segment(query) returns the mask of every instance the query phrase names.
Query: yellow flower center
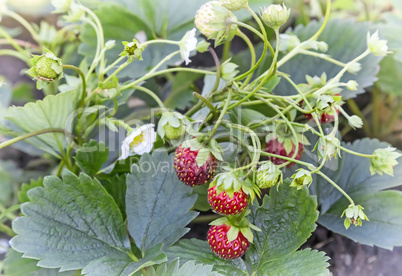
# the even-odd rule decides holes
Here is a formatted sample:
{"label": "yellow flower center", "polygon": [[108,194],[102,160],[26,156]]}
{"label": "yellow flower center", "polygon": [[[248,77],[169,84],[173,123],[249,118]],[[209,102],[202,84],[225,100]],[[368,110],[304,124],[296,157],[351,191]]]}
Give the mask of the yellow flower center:
{"label": "yellow flower center", "polygon": [[140,135],[136,136],[130,144],[131,149],[132,148],[139,145],[140,143],[144,142],[145,138],[144,140],[144,136],[142,132]]}

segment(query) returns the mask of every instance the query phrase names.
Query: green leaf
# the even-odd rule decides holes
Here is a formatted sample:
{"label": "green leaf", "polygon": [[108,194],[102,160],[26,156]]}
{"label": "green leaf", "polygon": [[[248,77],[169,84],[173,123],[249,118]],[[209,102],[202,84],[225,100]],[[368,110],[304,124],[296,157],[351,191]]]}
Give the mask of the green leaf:
{"label": "green leaf", "polygon": [[364,212],[370,221],[363,221],[363,225],[358,227],[352,226],[346,230],[343,224],[343,218],[339,218],[343,210],[347,208],[349,202],[343,199],[334,204],[324,215],[320,216],[318,222],[332,231],[339,233],[357,242],[373,246],[373,245],[392,250],[394,246],[402,246],[402,217],[401,213],[402,207],[402,193],[394,190],[376,192],[369,195],[361,195],[352,197],[356,203],[364,207]]}
{"label": "green leaf", "polygon": [[180,72],[176,75],[175,75],[173,80],[168,85],[169,89],[171,87],[169,94],[164,101],[166,107],[174,109],[184,109],[190,106],[192,102],[196,101],[193,95],[193,90],[191,87],[196,79],[197,80],[203,75],[199,74],[195,74],[191,72]]}
{"label": "green leaf", "polygon": [[96,175],[101,168],[103,163],[107,161],[108,157],[109,150],[103,142],[98,143],[96,140],[92,140],[88,143],[86,143],[80,148],[77,151],[75,159],[78,166],[83,172],[91,176]]}
{"label": "green leaf", "polygon": [[203,211],[208,211],[212,208],[211,207],[208,201],[208,185],[199,185],[201,186],[197,186],[193,187],[193,193],[196,194],[197,194],[197,200],[195,203],[193,208],[196,210]]}
{"label": "green leaf", "polygon": [[126,219],[126,208],[125,204],[126,188],[126,175],[120,175],[116,174],[116,175],[101,181],[103,185],[106,190],[113,198],[115,202],[118,206],[122,214],[124,219]]}
{"label": "green leaf", "polygon": [[305,250],[297,251],[286,255],[282,258],[274,260],[273,261],[262,266],[256,275],[258,276],[273,275],[271,276],[282,275],[290,275],[305,276],[318,275],[322,276],[331,274],[327,268],[329,265],[328,261],[330,257],[326,257],[324,252],[314,250],[306,249]]}
{"label": "green leaf", "polygon": [[21,210],[24,216],[16,219],[13,223],[13,229],[17,234],[10,242],[11,246],[26,257],[40,260],[37,265],[48,268],[57,268],[61,267],[61,271],[80,269],[84,268],[90,262],[106,256],[113,258],[124,256],[130,251],[130,247],[125,224],[117,206],[98,181],[82,173],[79,178],[70,172],[66,172],[61,180],[54,176],[49,176],[44,179],[44,187],[38,187],[27,192],[31,201],[22,205]]}
{"label": "green leaf", "polygon": [[138,248],[144,251],[154,246],[159,243],[163,243],[164,247],[168,247],[174,243],[190,229],[184,227],[197,216],[196,212],[187,211],[194,205],[196,198],[192,193],[192,189],[179,181],[176,174],[172,168],[173,160],[173,155],[168,156],[165,151],[156,151],[152,155],[144,154],[141,158],[138,165],[134,164],[131,170],[131,174],[127,175],[126,211],[128,219],[128,229]]}
{"label": "green leaf", "polygon": [[402,81],[400,77],[402,70],[402,40],[400,36],[394,34],[402,32],[402,19],[399,17],[391,13],[385,14],[383,19],[385,22],[377,25],[380,30],[380,34],[388,41],[389,50],[393,52],[392,54],[388,54],[381,62],[380,66],[380,70],[378,74],[378,80],[376,84],[383,92],[394,95],[401,95],[401,89]]}
{"label": "green leaf", "polygon": [[[366,23],[354,22],[353,20],[331,19],[327,24],[323,32],[318,39],[326,42],[329,46],[328,55],[335,59],[345,63],[351,61],[362,53],[367,49],[366,40],[367,33],[370,29],[370,24]],[[298,55],[280,67],[281,71],[291,75],[293,81],[297,84],[306,82],[305,75],[314,76],[320,76],[324,71],[329,79],[334,77],[338,72],[342,70],[342,67],[318,58],[304,55]],[[345,73],[341,80],[342,82],[346,82],[350,80],[356,80],[359,85],[358,90],[354,91],[345,90],[341,93],[344,98],[353,98],[364,92],[364,88],[371,86],[376,80],[376,75],[378,72],[378,65],[382,58],[371,55],[360,61],[362,69],[356,74]],[[314,21],[304,27],[300,25],[296,27],[292,33],[298,36],[301,42],[308,39],[318,30],[322,23]],[[283,95],[298,94],[286,80],[282,79],[275,90],[279,94]],[[299,64],[303,64],[302,71]]]}
{"label": "green leaf", "polygon": [[29,202],[28,191],[36,187],[43,187],[43,179],[41,178],[40,177],[37,181],[33,180],[31,180],[29,184],[23,183],[25,184],[22,184],[19,192],[18,193],[18,197],[21,204],[27,202]]}
{"label": "green leaf", "polygon": [[[21,107],[14,106],[9,108],[6,113],[5,119],[9,121],[6,127],[22,135],[25,134],[46,129],[55,128],[63,129],[71,133],[72,131],[72,124],[74,117],[74,111],[76,107],[76,95],[72,92],[59,94],[46,96],[43,100],[41,100],[34,103],[29,103]],[[68,138],[62,133],[48,133],[27,139],[25,141],[32,144],[41,149],[55,156],[60,158],[60,152],[67,148],[68,144]]]}
{"label": "green leaf", "polygon": [[[399,164],[394,167],[394,177],[387,175],[371,175],[369,170],[370,164],[369,159],[342,152],[341,165],[337,170],[326,174],[335,182],[358,204],[364,207],[364,211],[370,221],[363,221],[362,227],[356,227],[352,226],[346,231],[344,227],[344,222],[340,217],[343,211],[349,204],[339,191],[321,177],[315,178],[315,187],[311,188],[318,196],[318,201],[321,206],[321,215],[318,222],[331,230],[342,234],[360,243],[387,248],[402,245],[402,236],[400,231],[402,216],[399,211],[401,202],[400,195],[393,192],[380,192],[383,190],[395,187],[402,184],[402,163]],[[347,143],[343,145],[346,148],[364,154],[372,154],[375,149],[389,147],[388,143],[381,142],[376,139],[365,138],[351,143]]]}
{"label": "green leaf", "polygon": [[178,258],[183,262],[186,262],[194,260],[198,263],[209,265],[213,265],[213,271],[219,272],[225,275],[238,276],[242,276],[247,275],[247,269],[243,259],[239,258],[234,260],[224,260],[216,256],[212,251],[209,246],[207,242],[195,239],[187,240],[189,239],[183,239],[171,247],[166,250],[167,255],[170,260]]}
{"label": "green leaf", "polygon": [[37,265],[37,260],[30,259],[21,257],[24,254],[19,253],[12,249],[9,249],[3,264],[3,268],[6,276],[22,276],[20,275],[28,276],[76,276],[81,275],[77,271],[59,272],[58,273],[58,269],[54,269],[42,268]]}
{"label": "green leaf", "polygon": [[87,276],[110,275],[127,276],[132,275],[143,268],[163,263],[167,261],[166,255],[161,251],[162,247],[162,244],[160,244],[148,250],[144,253],[144,257],[137,262],[133,262],[127,255],[128,254],[121,253],[121,257],[116,255],[112,257],[108,256],[92,261],[90,264],[83,269],[82,274]]}
{"label": "green leaf", "polygon": [[256,205],[252,205],[251,212],[249,218],[250,222],[261,229],[261,232],[254,231],[254,244],[252,244],[246,254],[246,258],[252,267],[253,271],[259,271],[264,264],[277,260],[281,260],[291,253],[298,249],[307,239],[316,228],[315,222],[318,218],[317,205],[315,197],[309,196],[307,189],[296,190],[290,187],[290,180],[286,180],[276,189],[271,189],[269,197],[266,195],[261,206]]}
{"label": "green leaf", "polygon": [[11,197],[13,193],[13,186],[17,184],[18,183],[15,178],[11,173],[15,170],[19,171],[18,170],[17,166],[11,161],[6,161],[0,160],[0,203],[8,205],[11,201]]}
{"label": "green leaf", "polygon": [[156,274],[159,275],[184,276],[192,275],[193,276],[216,276],[225,275],[216,272],[212,272],[213,266],[211,265],[206,265],[198,264],[197,265],[195,261],[189,261],[184,264],[180,267],[179,268],[180,263],[180,259],[177,259],[170,263],[169,267],[165,269],[168,273],[160,274]]}

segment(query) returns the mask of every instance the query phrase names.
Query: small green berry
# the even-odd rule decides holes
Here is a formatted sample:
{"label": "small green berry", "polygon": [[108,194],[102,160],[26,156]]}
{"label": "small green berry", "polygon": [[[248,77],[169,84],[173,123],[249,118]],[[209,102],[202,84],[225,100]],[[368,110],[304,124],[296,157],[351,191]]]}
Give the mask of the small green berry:
{"label": "small green berry", "polygon": [[279,182],[281,182],[282,178],[282,174],[281,171],[271,162],[269,161],[264,164],[257,170],[257,174],[256,183],[257,184],[259,188],[263,189],[272,187]]}
{"label": "small green berry", "polygon": [[53,64],[54,64],[58,65],[56,60],[53,59],[49,57],[43,56],[37,61],[35,65],[35,69],[37,73],[39,78],[43,78],[42,79],[51,81],[57,78],[59,75],[56,71],[52,69]]}
{"label": "small green berry", "polygon": [[168,122],[167,124],[163,126],[165,133],[165,137],[170,140],[173,140],[178,139],[184,135],[185,133],[185,127],[182,125],[181,125],[177,128],[172,127]]}

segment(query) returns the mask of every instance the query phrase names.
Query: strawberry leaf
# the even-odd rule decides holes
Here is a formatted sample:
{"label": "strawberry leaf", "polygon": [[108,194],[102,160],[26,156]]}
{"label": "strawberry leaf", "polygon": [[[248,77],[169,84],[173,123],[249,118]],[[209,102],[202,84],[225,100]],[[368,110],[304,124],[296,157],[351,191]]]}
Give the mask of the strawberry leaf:
{"label": "strawberry leaf", "polygon": [[89,143],[85,143],[79,150],[78,148],[75,159],[78,166],[82,171],[91,176],[93,176],[99,171],[103,164],[107,161],[108,157],[109,150],[103,142],[98,143],[98,142],[92,139]]}
{"label": "strawberry leaf", "polygon": [[[394,176],[384,175],[371,175],[370,170],[370,159],[343,152],[339,162],[341,162],[339,167],[330,167],[324,172],[350,195],[355,202],[365,208],[364,211],[370,221],[364,221],[361,227],[351,227],[346,231],[344,227],[343,219],[340,218],[342,212],[349,204],[338,191],[324,179],[320,177],[316,177],[310,190],[318,195],[318,201],[321,206],[321,214],[318,222],[329,229],[352,239],[363,244],[374,245],[389,249],[402,245],[402,216],[400,212],[402,204],[402,200],[400,192],[392,191],[381,191],[391,188],[396,187],[402,184],[402,165],[399,158],[399,164],[394,167]],[[388,148],[389,144],[373,139],[366,138],[352,143],[346,143],[342,145],[348,149],[365,154],[372,154],[377,148]]]}
{"label": "strawberry leaf", "polygon": [[12,276],[22,276],[20,275],[29,276],[51,276],[55,275],[62,276],[74,276],[78,275],[78,271],[73,271],[61,272],[57,269],[43,268],[37,266],[38,260],[23,258],[23,254],[19,253],[12,249],[9,249],[7,253],[3,263],[3,267],[5,275]]}
{"label": "strawberry leaf", "polygon": [[[274,269],[278,262],[284,262],[288,255],[298,249],[307,239],[315,229],[315,222],[318,216],[316,209],[317,205],[315,198],[310,196],[307,189],[300,190],[292,189],[289,185],[291,181],[287,180],[276,189],[270,189],[270,195],[264,197],[262,205],[251,205],[251,213],[248,217],[249,221],[263,231],[254,231],[254,242],[250,247],[246,254],[246,258],[248,265],[252,267],[253,272],[257,272],[263,275],[264,270]],[[302,267],[297,267],[296,264],[289,263],[286,268],[291,270],[302,269]],[[324,268],[321,272],[328,274],[328,271]]]}
{"label": "strawberry leaf", "polygon": [[185,262],[194,260],[198,263],[206,265],[213,265],[213,271],[221,273],[224,275],[241,276],[248,275],[247,270],[246,264],[244,263],[243,259],[239,258],[234,260],[224,260],[216,256],[212,251],[209,246],[207,242],[195,239],[188,240],[188,239],[181,240],[173,246],[166,250],[167,255],[169,260],[173,260],[180,257],[180,261]]}
{"label": "strawberry leaf", "polygon": [[[43,183],[44,187],[36,187],[28,192],[31,202],[25,203],[21,209],[23,216],[16,219],[13,223],[13,229],[17,234],[10,242],[11,246],[18,252],[24,253],[24,257],[39,260],[38,266],[50,268],[59,268],[63,271],[82,269],[93,261],[102,260],[104,270],[96,275],[116,275],[127,266],[134,262],[129,256],[132,255],[126,227],[121,214],[116,204],[97,180],[83,174],[78,177],[70,172],[66,172],[61,179],[54,176],[46,177]],[[117,259],[121,261],[117,264],[112,261]]]}
{"label": "strawberry leaf", "polygon": [[140,166],[135,163],[131,169],[131,174],[127,175],[126,211],[128,220],[128,229],[136,244],[143,252],[162,242],[166,248],[174,243],[190,229],[184,227],[198,214],[196,212],[188,211],[194,204],[196,200],[196,196],[192,194],[192,189],[187,186],[183,186],[172,169],[173,159],[173,155],[169,155],[164,151],[158,151],[151,154],[144,154],[139,161]]}

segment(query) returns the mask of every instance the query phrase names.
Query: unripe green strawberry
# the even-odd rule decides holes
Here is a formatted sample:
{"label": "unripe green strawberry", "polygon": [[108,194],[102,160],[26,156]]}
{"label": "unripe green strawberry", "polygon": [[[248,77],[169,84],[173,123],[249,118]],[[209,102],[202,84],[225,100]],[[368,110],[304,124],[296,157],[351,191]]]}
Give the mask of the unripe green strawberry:
{"label": "unripe green strawberry", "polygon": [[173,127],[168,122],[167,124],[163,126],[165,133],[165,137],[170,140],[173,140],[178,139],[184,135],[185,133],[185,127],[181,125],[177,128]]}
{"label": "unripe green strawberry", "polygon": [[246,9],[248,6],[248,0],[221,0],[223,6],[232,11],[236,11],[242,9]]}
{"label": "unripe green strawberry", "polygon": [[270,188],[282,180],[282,174],[281,172],[272,162],[268,161],[260,167],[257,171],[257,176],[256,183],[260,189]]}
{"label": "unripe green strawberry", "polygon": [[219,45],[225,41],[231,40],[234,36],[237,30],[237,24],[230,23],[232,21],[236,23],[237,19],[231,11],[224,7],[222,3],[218,1],[211,1],[201,6],[197,12],[195,18],[195,24],[198,30],[209,39],[215,39],[215,46]]}
{"label": "unripe green strawberry", "polygon": [[56,79],[59,75],[57,72],[52,69],[53,64],[58,65],[57,61],[49,57],[43,56],[37,61],[35,65],[35,69],[37,73],[39,78],[43,78],[45,79],[52,80]]}
{"label": "unripe green strawberry", "polygon": [[158,124],[158,128],[157,131],[160,137],[164,139],[171,140],[175,140],[181,138],[186,132],[186,127],[189,123],[189,122],[188,118],[177,112],[173,112],[165,111],[162,115],[161,119]]}

